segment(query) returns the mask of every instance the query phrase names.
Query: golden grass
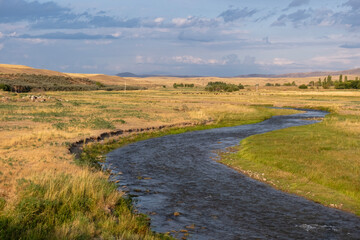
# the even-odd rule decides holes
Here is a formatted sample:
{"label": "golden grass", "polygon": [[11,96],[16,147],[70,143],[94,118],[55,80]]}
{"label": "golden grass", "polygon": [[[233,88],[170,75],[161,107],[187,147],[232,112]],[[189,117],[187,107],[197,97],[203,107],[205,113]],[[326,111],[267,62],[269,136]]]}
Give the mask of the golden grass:
{"label": "golden grass", "polygon": [[15,74],[19,73],[20,74],[24,73],[28,74],[32,74],[51,75],[62,76],[66,76],[66,74],[60,72],[42,69],[37,69],[26,66],[20,65],[1,64],[0,65],[0,74],[2,73],[11,74]]}
{"label": "golden grass", "polygon": [[[271,91],[263,88],[258,92],[244,90],[240,92],[219,94],[207,93],[197,90],[172,90],[164,89],[122,93],[124,92],[47,92],[41,94],[52,97],[47,101],[42,103],[30,101],[22,97],[28,94],[16,94],[1,92],[0,99],[5,99],[0,104],[0,159],[7,159],[12,158],[19,161],[26,159],[28,167],[21,168],[13,164],[10,168],[5,164],[1,163],[0,188],[3,195],[14,195],[12,186],[16,179],[24,176],[23,172],[32,172],[32,168],[37,169],[46,168],[46,164],[52,162],[59,163],[59,168],[64,168],[65,173],[70,167],[63,162],[72,159],[66,151],[66,143],[71,142],[91,136],[96,136],[105,131],[109,131],[109,126],[119,129],[137,128],[193,121],[211,120],[219,120],[232,114],[247,116],[254,113],[254,109],[250,105],[272,104],[276,106],[314,107],[319,106],[330,107],[342,114],[354,114],[358,113],[359,106],[356,102],[360,95],[359,91]],[[359,122],[349,121],[338,122],[336,126],[343,131],[359,131]],[[106,119],[105,124],[96,122],[97,118]]]}
{"label": "golden grass", "polygon": [[[302,91],[293,89],[262,88],[257,92],[252,88],[232,93],[212,93],[204,92],[202,88],[188,89],[161,88],[157,89],[139,91],[115,92],[98,91],[94,92],[45,92],[35,94],[50,97],[46,102],[32,102],[25,96],[29,94],[16,94],[0,91],[0,198],[4,198],[10,203],[15,202],[18,197],[16,188],[18,180],[25,178],[35,178],[50,171],[57,174],[68,174],[76,176],[82,172],[81,168],[73,164],[73,158],[67,150],[69,143],[92,136],[97,136],[102,132],[120,129],[140,128],[186,122],[196,122],[206,120],[213,120],[218,123],[225,118],[244,119],[249,120],[258,113],[252,105],[265,105],[303,107],[321,107],[330,108],[341,116],[346,115],[359,116],[360,108],[359,91],[309,90]],[[335,120],[330,124],[342,134],[351,133],[360,133],[360,125],[357,119],[350,118],[343,121]],[[60,237],[70,234],[71,225],[64,225],[57,230]],[[191,79],[165,79],[166,85],[170,86],[172,82],[180,82],[191,81]],[[147,84],[163,85],[154,78]],[[86,231],[95,231],[91,226],[87,227],[83,225]],[[202,79],[198,79],[198,84],[202,85]],[[207,79],[213,81],[217,79]]]}

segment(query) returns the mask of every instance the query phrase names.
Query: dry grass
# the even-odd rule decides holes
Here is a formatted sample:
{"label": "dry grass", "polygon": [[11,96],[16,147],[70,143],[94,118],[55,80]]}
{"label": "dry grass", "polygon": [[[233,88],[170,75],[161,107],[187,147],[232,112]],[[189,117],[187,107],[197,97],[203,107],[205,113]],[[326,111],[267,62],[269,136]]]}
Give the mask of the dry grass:
{"label": "dry grass", "polygon": [[[341,116],[360,116],[360,91],[309,90],[301,91],[294,88],[268,88],[260,87],[259,91],[255,92],[253,87],[248,87],[240,92],[219,94],[203,92],[202,87],[207,81],[221,80],[216,78],[198,78],[188,79],[166,78],[148,78],[146,79],[131,79],[136,83],[151,86],[161,86],[157,89],[141,91],[111,92],[100,91],[94,92],[45,92],[36,94],[48,97],[46,102],[33,102],[24,94],[16,94],[0,91],[0,198],[6,199],[8,203],[16,203],[19,197],[17,189],[18,181],[24,178],[36,179],[50,171],[57,174],[81,175],[81,168],[73,164],[73,158],[67,151],[69,143],[115,129],[143,128],[149,126],[156,126],[186,122],[195,122],[209,119],[219,122],[226,120],[259,120],[259,110],[251,105],[265,105],[303,107],[321,107],[330,108]],[[360,132],[360,125],[357,118],[346,117],[344,121],[334,120],[331,127],[336,129],[342,134]],[[247,79],[221,79],[228,82],[247,84],[251,85],[255,83],[265,84],[269,79]],[[107,82],[111,79],[112,83],[123,84],[123,79],[116,77],[104,77],[100,75],[86,76],[90,79]],[[170,87],[174,82],[195,83],[198,87],[194,89],[174,89]],[[56,230],[60,236],[68,236],[70,225],[65,225]],[[285,83],[293,79],[283,79]],[[300,81],[308,82],[309,78]],[[96,231],[90,228],[85,231]],[[169,87],[161,88],[162,84]]]}
{"label": "dry grass", "polygon": [[21,73],[32,74],[51,75],[62,76],[66,76],[66,74],[60,72],[42,69],[37,69],[26,66],[20,65],[1,64],[0,65],[0,73],[13,74]]}

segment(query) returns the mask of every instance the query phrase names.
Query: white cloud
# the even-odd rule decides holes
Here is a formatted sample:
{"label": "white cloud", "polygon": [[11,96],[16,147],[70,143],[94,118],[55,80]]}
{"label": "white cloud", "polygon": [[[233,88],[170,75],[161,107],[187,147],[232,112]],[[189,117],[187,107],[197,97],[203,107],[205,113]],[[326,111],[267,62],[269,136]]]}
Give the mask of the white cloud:
{"label": "white cloud", "polygon": [[122,32],[117,32],[110,35],[114,37],[116,38],[119,38],[122,34]]}
{"label": "white cloud", "polygon": [[4,44],[0,44],[0,51],[4,48]]}
{"label": "white cloud", "polygon": [[189,56],[191,55],[186,55],[184,56],[176,56],[172,58],[172,60],[178,63],[191,64],[199,64],[197,65],[204,64],[216,64],[220,63],[218,60],[214,59],[203,59],[199,57]]}
{"label": "white cloud", "polygon": [[310,59],[310,62],[315,65],[322,66],[320,65],[327,66],[342,67],[351,68],[356,67],[355,63],[357,63],[360,59],[360,52],[356,53],[351,49],[346,49],[339,51],[331,55],[325,56],[317,56]]}
{"label": "white cloud", "polygon": [[165,19],[161,17],[157,17],[159,18],[155,18],[154,21],[155,23],[160,24],[163,22],[164,22]]}
{"label": "white cloud", "polygon": [[4,37],[4,35],[1,31],[0,34],[0,39]]}
{"label": "white cloud", "polygon": [[186,25],[190,25],[192,23],[193,19],[194,18],[190,16],[187,18],[176,18],[172,19],[172,23],[176,26],[178,27],[182,27]]}
{"label": "white cloud", "polygon": [[273,64],[276,65],[281,66],[286,65],[290,65],[294,63],[294,62],[288,59],[284,58],[274,58],[273,60]]}
{"label": "white cloud", "polygon": [[110,40],[86,40],[85,43],[87,44],[102,45],[108,45],[112,43],[112,41]]}

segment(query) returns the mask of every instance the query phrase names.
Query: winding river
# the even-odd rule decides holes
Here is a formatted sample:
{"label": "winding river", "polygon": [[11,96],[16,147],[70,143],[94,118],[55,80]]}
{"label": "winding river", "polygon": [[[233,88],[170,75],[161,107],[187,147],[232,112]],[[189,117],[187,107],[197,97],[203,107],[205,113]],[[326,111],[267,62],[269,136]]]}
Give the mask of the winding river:
{"label": "winding river", "polygon": [[360,219],[354,215],[326,207],[303,198],[276,190],[265,184],[254,180],[223,165],[214,160],[217,156],[214,151],[237,145],[240,140],[249,136],[289,127],[311,124],[319,121],[309,119],[323,118],[327,112],[308,110],[304,113],[284,116],[276,116],[257,124],[230,127],[193,132],[156,138],[134,143],[110,152],[107,156],[106,165],[113,173],[111,181],[119,181],[119,189],[123,190],[134,196],[135,206],[138,211],[149,215],[151,219],[151,228],[158,232],[172,232],[173,236],[180,238],[185,235],[190,239],[322,239],[360,239]]}

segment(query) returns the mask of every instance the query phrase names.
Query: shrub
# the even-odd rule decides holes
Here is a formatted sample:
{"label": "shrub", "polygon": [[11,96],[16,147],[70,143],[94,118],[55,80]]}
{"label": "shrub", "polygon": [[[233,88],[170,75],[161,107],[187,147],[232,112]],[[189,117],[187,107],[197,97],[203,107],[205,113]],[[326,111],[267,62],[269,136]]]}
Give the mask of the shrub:
{"label": "shrub", "polygon": [[102,83],[98,82],[95,83],[97,87],[98,86],[100,88],[104,87],[106,86]]}
{"label": "shrub", "polygon": [[224,82],[209,82],[205,88],[206,91],[211,91],[209,92],[218,91],[231,92],[235,91],[239,91],[239,89],[244,89],[244,86],[241,84],[237,85],[233,84],[228,84]]}
{"label": "shrub", "polygon": [[0,84],[0,89],[4,91],[11,91],[11,89],[10,85],[4,84]]}
{"label": "shrub", "polygon": [[304,84],[303,84],[299,86],[299,89],[308,89],[308,86]]}

